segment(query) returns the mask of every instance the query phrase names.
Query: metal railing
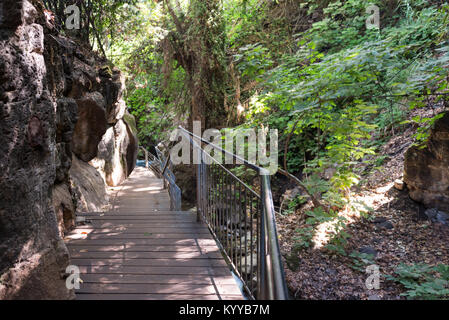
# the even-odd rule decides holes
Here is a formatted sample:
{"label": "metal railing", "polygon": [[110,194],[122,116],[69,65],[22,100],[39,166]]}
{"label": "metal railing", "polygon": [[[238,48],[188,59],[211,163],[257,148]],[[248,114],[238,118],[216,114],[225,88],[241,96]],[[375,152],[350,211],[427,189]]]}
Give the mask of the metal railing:
{"label": "metal railing", "polygon": [[172,171],[172,164],[169,156],[165,157],[163,153],[155,146],[156,156],[143,147],[140,147],[143,151],[145,155],[145,165],[147,169],[151,169],[156,175],[159,179],[163,179],[165,189],[168,188],[170,199],[170,211],[181,211],[181,192],[180,188],[176,184],[176,180],[175,176]]}
{"label": "metal railing", "polygon": [[[288,299],[288,295],[277,236],[275,215],[270,184],[270,177],[268,171],[249,162],[199,137],[183,128],[179,127],[180,132],[189,139],[198,160],[196,177],[197,181],[197,204],[198,220],[205,221],[233,271],[242,282],[243,289],[249,299],[268,300],[283,300]],[[237,164],[221,164],[212,156],[203,149],[202,145],[208,145],[216,152],[220,152],[232,158]],[[259,177],[259,193],[249,186],[250,182],[245,182],[234,172],[239,171],[248,174],[247,170]]]}

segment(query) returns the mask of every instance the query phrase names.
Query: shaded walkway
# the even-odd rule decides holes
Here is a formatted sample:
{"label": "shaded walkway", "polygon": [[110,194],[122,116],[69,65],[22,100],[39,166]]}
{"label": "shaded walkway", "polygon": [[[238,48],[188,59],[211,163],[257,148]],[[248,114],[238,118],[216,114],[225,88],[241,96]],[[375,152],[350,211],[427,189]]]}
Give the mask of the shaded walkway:
{"label": "shaded walkway", "polygon": [[113,209],[106,213],[90,213],[78,214],[78,220],[85,220],[66,239],[71,256],[71,263],[80,267],[82,283],[77,291],[77,299],[193,299],[197,300],[228,299],[242,299],[241,293],[207,227],[201,223],[196,223],[196,214],[189,212],[170,212],[170,199],[167,191],[163,189],[163,182],[145,168],[136,168],[128,180],[121,186],[113,197]]}

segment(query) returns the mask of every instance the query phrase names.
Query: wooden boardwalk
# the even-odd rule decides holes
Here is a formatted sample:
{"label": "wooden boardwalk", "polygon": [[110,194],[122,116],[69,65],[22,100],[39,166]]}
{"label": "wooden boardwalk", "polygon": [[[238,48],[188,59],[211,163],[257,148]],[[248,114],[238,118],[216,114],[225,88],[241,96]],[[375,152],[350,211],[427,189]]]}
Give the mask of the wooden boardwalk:
{"label": "wooden boardwalk", "polygon": [[170,200],[167,191],[163,189],[163,183],[149,171],[143,168],[136,168],[128,180],[122,185],[114,196],[112,211],[105,213],[91,213],[79,214],[77,219],[86,220],[69,234],[66,240],[71,256],[71,264],[80,267],[82,283],[77,291],[77,299],[142,299],[161,300],[170,299],[213,300],[217,299],[230,300],[244,299],[240,291],[207,227],[196,221],[196,214],[188,212],[170,212]]}

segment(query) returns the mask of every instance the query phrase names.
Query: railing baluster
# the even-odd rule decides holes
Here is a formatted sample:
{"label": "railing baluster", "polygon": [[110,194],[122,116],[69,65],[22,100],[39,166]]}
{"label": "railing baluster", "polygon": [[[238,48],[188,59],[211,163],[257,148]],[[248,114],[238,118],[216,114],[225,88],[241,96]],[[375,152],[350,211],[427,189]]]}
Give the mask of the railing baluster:
{"label": "railing baluster", "polygon": [[230,238],[230,245],[231,245],[230,249],[230,253],[231,259],[234,265],[235,265],[234,256],[234,233],[235,235],[234,228],[234,217],[235,203],[235,198],[234,187],[235,181],[232,179],[230,186],[231,190],[230,195],[231,193],[230,200],[230,207],[231,205],[230,214],[230,221],[229,219],[231,231]]}
{"label": "railing baluster", "polygon": [[221,208],[220,221],[221,239],[221,243],[224,243],[225,239],[224,227],[225,211],[225,191],[226,187],[225,180],[225,176],[226,172],[223,170],[221,172],[222,183],[221,188]]}
{"label": "railing baluster", "polygon": [[[242,236],[243,238],[242,229],[242,206],[243,208],[242,199],[243,198],[242,191],[242,186],[239,181],[239,255],[238,253],[239,262],[239,268],[241,276],[242,274]],[[241,194],[242,196],[241,198],[240,196]]]}
{"label": "railing baluster", "polygon": [[262,265],[262,255],[263,253],[261,249],[261,243],[263,240],[262,229],[261,225],[262,221],[261,222],[260,207],[260,199],[257,199],[256,208],[256,214],[257,221],[256,225],[257,243],[257,291],[259,295],[258,298],[261,299],[260,295],[262,290],[263,275],[262,270],[263,266]]}
{"label": "railing baluster", "polygon": [[[202,185],[201,169],[202,170],[201,160],[200,163],[197,167],[197,172],[196,170],[197,178],[197,189],[196,187],[197,195],[197,219],[198,223],[201,219],[200,216],[201,216],[201,212],[202,208],[201,209],[202,199],[202,189],[201,191]],[[197,150],[198,154],[199,154],[202,152],[199,150]]]}
{"label": "railing baluster", "polygon": [[211,185],[210,166],[205,166],[206,176],[206,197],[205,201],[206,205],[206,210],[205,215],[208,222],[209,220],[210,216],[210,207],[211,199],[210,195],[211,189]]}
{"label": "railing baluster", "polygon": [[251,227],[250,236],[250,245],[251,243],[250,250],[250,272],[251,294],[255,295],[254,294],[254,279],[253,268],[253,264],[254,246],[253,248],[254,235],[253,218],[254,220],[253,213],[253,195],[251,195],[250,200],[250,223]]}
{"label": "railing baluster", "polygon": [[248,209],[247,194],[247,190],[245,187],[244,192],[244,196],[245,200],[244,205],[245,227],[245,265],[244,263],[245,269],[245,279],[244,281],[247,285],[248,283],[248,258],[248,241],[247,237],[248,231]]}
{"label": "railing baluster", "polygon": [[230,215],[229,219],[230,229],[230,236],[229,234],[230,242],[230,256],[233,264],[235,265],[234,257],[233,253],[234,253],[233,241],[234,233],[234,226],[233,222],[234,210],[234,200],[233,183],[234,183],[233,179],[230,179],[230,201],[229,199],[230,205],[230,211],[229,209]]}
{"label": "railing baluster", "polygon": [[218,200],[217,187],[218,184],[217,179],[217,168],[216,166],[212,164],[211,166],[213,173],[213,208],[212,213],[213,217],[211,221],[211,225],[214,230],[215,231],[216,231],[215,227],[216,223],[217,213],[217,198]]}
{"label": "railing baluster", "polygon": [[[230,244],[229,233],[229,219],[231,208],[229,196],[231,193],[230,179],[229,174],[227,174],[226,177],[227,177],[226,182],[227,187],[226,200],[226,204],[227,208],[226,213],[226,218],[225,222],[226,228],[226,250],[228,255],[230,255],[229,248]],[[232,263],[232,258],[231,261]]]}
{"label": "railing baluster", "polygon": [[239,206],[238,204],[239,194],[237,186],[238,186],[238,182],[234,181],[234,192],[235,196],[234,199],[235,209],[234,218],[237,223],[233,225],[235,230],[234,233],[234,252],[236,268],[238,268],[238,262],[239,264],[238,257],[238,247],[237,234],[238,228],[240,225],[240,221],[238,220],[239,216]]}

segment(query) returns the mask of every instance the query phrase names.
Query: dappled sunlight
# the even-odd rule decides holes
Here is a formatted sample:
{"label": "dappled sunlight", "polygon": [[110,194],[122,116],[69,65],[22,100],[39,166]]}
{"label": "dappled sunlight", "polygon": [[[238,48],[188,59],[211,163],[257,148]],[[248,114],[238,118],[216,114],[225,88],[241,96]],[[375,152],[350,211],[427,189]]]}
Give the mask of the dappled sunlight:
{"label": "dappled sunlight", "polygon": [[[369,215],[370,211],[375,211],[379,208],[390,203],[395,197],[388,195],[388,191],[394,187],[394,183],[388,183],[382,186],[381,186],[370,192],[361,192],[357,194],[351,193],[348,200],[348,203],[343,210],[338,213],[338,217],[345,219],[343,223],[347,226],[352,224],[361,219],[363,213]],[[315,249],[321,249],[327,244],[338,231],[336,229],[339,222],[338,218],[319,224],[315,228],[315,233],[312,240]]]}
{"label": "dappled sunlight", "polygon": [[158,194],[161,189],[161,187],[157,186],[151,186],[149,187],[138,188],[131,190],[134,192],[139,192],[150,191],[152,192],[147,192],[153,194]]}
{"label": "dappled sunlight", "polygon": [[72,240],[86,239],[88,236],[90,234],[95,230],[91,228],[87,228],[85,229],[76,229],[69,234],[64,238]]}

